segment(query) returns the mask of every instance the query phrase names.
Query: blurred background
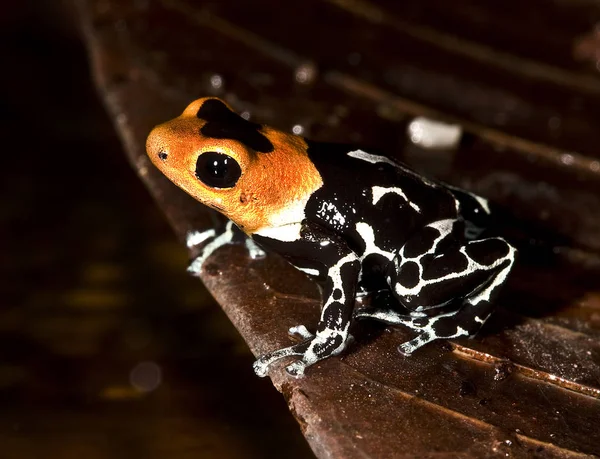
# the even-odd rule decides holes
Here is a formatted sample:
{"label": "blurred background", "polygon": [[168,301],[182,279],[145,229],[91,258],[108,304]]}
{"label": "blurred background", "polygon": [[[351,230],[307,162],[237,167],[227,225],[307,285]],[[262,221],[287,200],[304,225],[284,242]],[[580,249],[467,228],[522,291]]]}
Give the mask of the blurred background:
{"label": "blurred background", "polygon": [[267,380],[255,378],[251,366],[253,358],[244,342],[199,281],[183,276],[188,257],[123,154],[121,144],[92,84],[88,62],[71,3],[48,0],[3,1],[0,7],[0,54],[4,63],[0,78],[0,127],[3,149],[0,185],[3,197],[0,215],[0,270],[0,441],[2,458],[112,458],[221,457],[226,458],[313,457],[282,397]]}

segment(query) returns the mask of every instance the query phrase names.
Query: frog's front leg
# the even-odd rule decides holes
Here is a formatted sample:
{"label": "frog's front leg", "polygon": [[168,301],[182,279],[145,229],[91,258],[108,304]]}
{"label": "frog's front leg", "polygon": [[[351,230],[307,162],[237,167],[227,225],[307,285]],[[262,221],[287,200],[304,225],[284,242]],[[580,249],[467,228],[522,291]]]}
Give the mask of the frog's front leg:
{"label": "frog's front leg", "polygon": [[323,295],[325,299],[316,333],[313,337],[304,326],[294,327],[290,331],[307,338],[304,342],[263,355],[254,364],[254,369],[257,375],[262,377],[266,376],[270,365],[283,358],[291,356],[300,356],[301,358],[286,367],[287,372],[292,375],[298,377],[302,376],[306,368],[317,362],[340,353],[345,349],[349,340],[348,332],[355,300],[355,292],[357,279],[360,268],[360,262],[356,254],[351,252],[346,254],[330,267],[327,272],[327,278],[323,284]]}
{"label": "frog's front leg", "polygon": [[186,243],[189,249],[199,246],[203,246],[200,253],[192,262],[187,270],[190,274],[198,275],[209,256],[222,246],[230,244],[244,243],[251,258],[255,259],[264,257],[265,253],[253,240],[249,238],[240,230],[236,227],[232,221],[227,221],[223,230],[219,233],[216,229],[211,229],[200,232],[194,231],[188,233],[186,239]]}

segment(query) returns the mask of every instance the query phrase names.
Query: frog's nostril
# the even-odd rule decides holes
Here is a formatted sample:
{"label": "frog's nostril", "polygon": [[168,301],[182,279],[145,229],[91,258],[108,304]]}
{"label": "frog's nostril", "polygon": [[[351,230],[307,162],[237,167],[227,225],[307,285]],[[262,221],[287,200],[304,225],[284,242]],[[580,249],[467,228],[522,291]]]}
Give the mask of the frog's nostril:
{"label": "frog's nostril", "polygon": [[168,153],[162,150],[158,152],[158,156],[160,160],[165,161],[167,159],[168,155]]}

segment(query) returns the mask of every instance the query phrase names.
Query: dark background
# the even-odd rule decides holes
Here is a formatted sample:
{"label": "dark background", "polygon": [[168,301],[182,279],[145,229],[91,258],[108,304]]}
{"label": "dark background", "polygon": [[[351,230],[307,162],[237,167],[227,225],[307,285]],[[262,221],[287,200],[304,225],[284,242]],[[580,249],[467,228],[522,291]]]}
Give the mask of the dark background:
{"label": "dark background", "polygon": [[0,5],[0,53],[3,63],[0,75],[0,129],[3,151],[0,184],[3,198],[0,213],[1,280],[0,324],[0,458],[233,457],[312,457],[281,397],[266,380],[258,380],[251,371],[252,355],[218,306],[198,282],[183,275],[188,257],[125,159],[120,142],[94,88],[74,10],[68,2],[29,0]]}

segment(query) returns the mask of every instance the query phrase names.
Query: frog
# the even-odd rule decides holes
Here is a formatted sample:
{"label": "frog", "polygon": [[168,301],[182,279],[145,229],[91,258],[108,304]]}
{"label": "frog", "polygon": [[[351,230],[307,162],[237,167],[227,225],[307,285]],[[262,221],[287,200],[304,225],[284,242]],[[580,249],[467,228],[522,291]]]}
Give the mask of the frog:
{"label": "frog", "polygon": [[[323,302],[317,324],[312,332],[304,323],[290,328],[288,332],[300,341],[260,356],[252,366],[258,376],[265,377],[276,362],[293,357],[285,369],[291,376],[302,377],[307,368],[330,357],[342,354],[353,340],[350,328],[356,320],[373,320],[388,325],[406,327],[417,336],[398,345],[399,352],[407,357],[432,341],[475,336],[494,310],[494,303],[515,262],[517,250],[502,237],[484,237],[484,229],[493,215],[488,200],[476,194],[423,176],[404,164],[381,152],[357,147],[350,144],[319,142],[251,121],[235,112],[229,104],[217,97],[206,97],[190,102],[181,115],[154,128],[147,139],[146,150],[153,164],[177,186],[201,203],[223,214],[229,220],[222,231],[214,229],[188,234],[188,246],[204,246],[188,270],[198,275],[207,258],[222,245],[239,241],[241,234],[251,255],[260,258],[265,252],[275,252],[318,284]],[[357,308],[358,300],[380,292],[388,292],[395,301]]]}

